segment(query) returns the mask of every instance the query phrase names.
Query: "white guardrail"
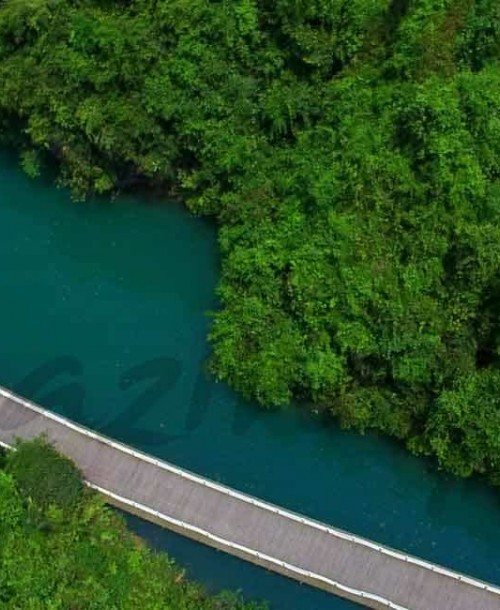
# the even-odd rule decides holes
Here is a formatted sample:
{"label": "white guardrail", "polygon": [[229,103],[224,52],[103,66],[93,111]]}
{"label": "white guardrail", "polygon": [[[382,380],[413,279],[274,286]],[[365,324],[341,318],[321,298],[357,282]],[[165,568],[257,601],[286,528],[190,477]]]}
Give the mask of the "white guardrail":
{"label": "white guardrail", "polygon": [[[199,484],[208,487],[226,495],[319,530],[330,535],[373,550],[401,561],[406,562],[500,596],[500,588],[470,577],[378,544],[369,540],[326,525],[217,483],[158,459],[86,428],[20,397],[0,386],[0,395],[27,408],[27,409],[59,423],[77,432],[129,455]],[[172,524],[203,536],[229,548],[233,548],[281,567],[300,575],[323,582],[337,589],[364,599],[370,599],[385,605],[392,610],[409,610],[375,594],[354,589],[318,574],[313,573],[219,537],[209,532],[175,519],[86,481],[87,485],[101,493]],[[10,448],[7,444],[0,442],[1,445]]]}
{"label": "white guardrail", "polygon": [[[327,584],[333,588],[363,599],[376,601],[392,610],[411,610],[395,603],[380,596],[350,587],[318,574],[303,569],[265,554],[215,535],[203,529],[171,517],[144,505],[107,490],[86,480],[86,485],[101,494],[113,499],[122,505],[129,506],[144,514],[148,514],[177,528],[197,534],[216,543],[218,547],[225,547],[243,552],[260,560],[268,562],[305,578],[309,578]],[[0,440],[0,446],[9,449],[14,448]]]}

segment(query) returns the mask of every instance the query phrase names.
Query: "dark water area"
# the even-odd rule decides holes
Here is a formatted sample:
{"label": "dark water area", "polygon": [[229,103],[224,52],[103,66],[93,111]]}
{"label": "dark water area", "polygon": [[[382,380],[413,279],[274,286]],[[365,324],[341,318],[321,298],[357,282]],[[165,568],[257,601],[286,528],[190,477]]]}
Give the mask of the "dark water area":
{"label": "dark water area", "polygon": [[[210,222],[190,216],[179,204],[142,201],[139,197],[87,203],[72,203],[67,193],[46,183],[30,181],[17,167],[14,159],[6,155],[0,158],[0,383],[55,411],[149,453],[249,493],[396,548],[500,585],[500,493],[477,481],[456,479],[438,472],[427,461],[414,458],[396,443],[371,435],[343,431],[298,408],[265,412],[207,376],[204,364],[209,353],[206,337],[210,322],[207,312],[216,308],[215,289],[220,268],[215,228]],[[157,547],[166,549],[182,563],[189,564],[189,573],[212,589],[239,588],[247,595],[272,599],[272,609],[325,610],[353,607],[341,600],[277,576],[134,519],[132,525]]]}

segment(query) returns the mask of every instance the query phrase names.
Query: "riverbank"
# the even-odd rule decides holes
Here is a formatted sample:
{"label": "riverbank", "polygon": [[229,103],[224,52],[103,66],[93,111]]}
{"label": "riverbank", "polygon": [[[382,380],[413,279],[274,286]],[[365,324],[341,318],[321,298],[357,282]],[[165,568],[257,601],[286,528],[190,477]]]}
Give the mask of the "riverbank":
{"label": "riverbank", "polygon": [[411,452],[431,457],[438,466],[460,476],[482,475],[494,483],[500,481],[497,397],[500,391],[498,321],[500,246],[500,217],[497,203],[499,91],[498,7],[496,2],[460,0],[435,4],[360,0],[346,3],[195,3],[188,12],[183,3],[140,0],[130,5],[60,2],[34,6],[5,2],[0,9],[0,140],[17,146],[25,172],[33,177],[57,166],[58,181],[80,198],[142,183],[171,187],[194,213],[217,217],[222,265],[218,280],[219,306],[213,316],[211,372],[242,394],[267,407],[307,401],[358,431],[375,430],[399,439]]}
{"label": "riverbank", "polygon": [[[15,159],[1,158],[0,254],[3,298],[0,302],[0,333],[4,343],[0,355],[0,383],[53,410],[144,451],[245,492],[335,526],[495,584],[500,584],[498,495],[476,480],[461,480],[435,471],[429,464],[407,454],[400,445],[370,434],[359,436],[294,407],[282,412],[263,411],[205,374],[209,320],[204,313],[216,306],[213,296],[220,268],[214,227],[175,205],[144,206],[140,200],[124,197],[109,205],[74,205],[66,192],[27,178],[18,167]],[[196,553],[193,575],[215,588],[224,587],[223,566],[227,566],[232,588],[243,588],[247,596],[268,599],[277,579],[275,606],[309,610],[312,603],[307,590],[265,574],[260,577],[237,562],[227,564],[223,554],[209,554],[176,540],[180,558]],[[171,537],[151,529],[155,544],[166,545]],[[328,610],[332,607],[327,598],[313,598],[315,609]]]}
{"label": "riverbank", "polygon": [[183,571],[166,554],[152,552],[143,540],[128,531],[123,520],[111,511],[95,493],[85,488],[78,471],[70,461],[60,456],[44,441],[32,441],[18,444],[16,451],[4,457],[0,477],[0,531],[2,542],[0,553],[0,599],[6,608],[48,606],[55,609],[71,607],[76,610],[90,607],[105,610],[114,606],[124,610],[168,608],[179,610],[265,610],[265,605],[244,602],[239,595],[226,592],[213,597],[207,595],[201,586],[186,579]]}

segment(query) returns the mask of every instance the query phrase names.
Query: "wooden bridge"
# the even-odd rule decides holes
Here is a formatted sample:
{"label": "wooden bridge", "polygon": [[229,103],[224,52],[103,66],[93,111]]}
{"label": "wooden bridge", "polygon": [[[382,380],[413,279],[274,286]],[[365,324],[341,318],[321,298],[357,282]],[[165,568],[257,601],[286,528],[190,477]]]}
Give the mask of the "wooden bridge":
{"label": "wooden bridge", "polygon": [[500,610],[500,588],[460,574],[348,533],[241,493],[144,454],[118,442],[102,436],[0,388],[0,444],[10,448],[17,437],[30,439],[43,434],[64,454],[73,459],[81,469],[88,485],[102,494],[109,503],[189,537],[284,575],[323,589],[371,608],[402,610]]}

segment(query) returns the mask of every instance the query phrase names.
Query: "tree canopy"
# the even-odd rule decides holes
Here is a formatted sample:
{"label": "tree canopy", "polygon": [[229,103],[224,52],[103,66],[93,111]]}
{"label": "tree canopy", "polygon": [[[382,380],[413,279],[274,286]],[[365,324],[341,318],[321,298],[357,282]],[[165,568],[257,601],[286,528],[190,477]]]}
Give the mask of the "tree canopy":
{"label": "tree canopy", "polygon": [[60,183],[71,188],[77,197],[150,185],[183,198],[193,212],[216,217],[223,260],[219,292],[221,308],[214,316],[212,369],[217,377],[269,407],[300,399],[338,417],[343,425],[379,430],[405,440],[413,451],[435,456],[441,465],[459,474],[481,473],[499,481],[500,300],[500,4],[493,0],[135,0],[5,0],[0,9],[0,139],[19,148],[24,168],[34,176],[48,163],[57,163]]}

